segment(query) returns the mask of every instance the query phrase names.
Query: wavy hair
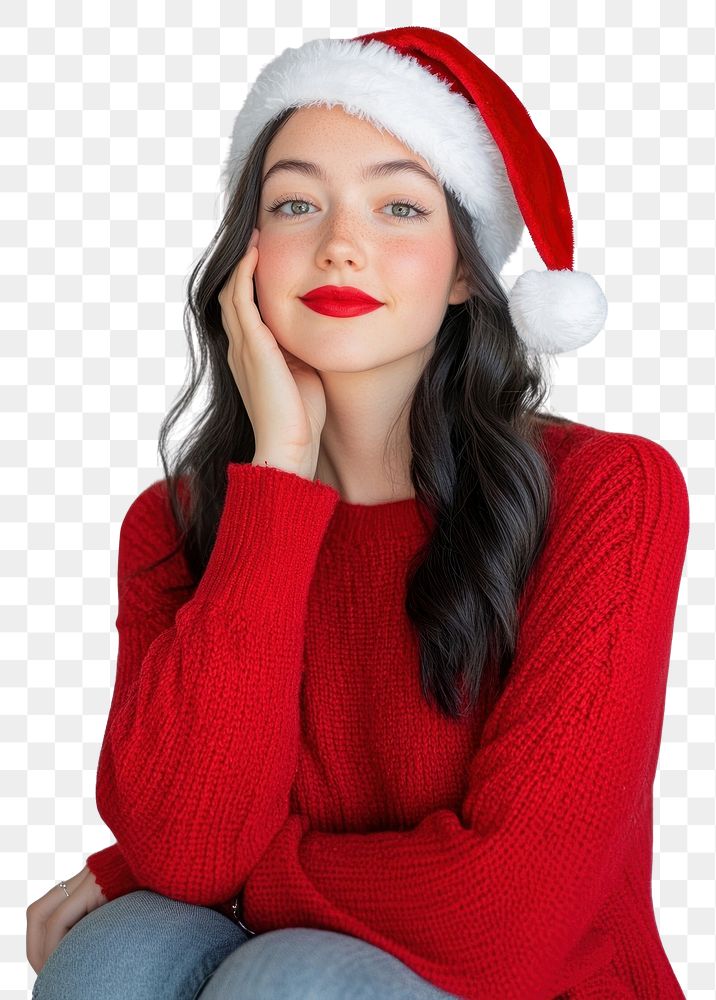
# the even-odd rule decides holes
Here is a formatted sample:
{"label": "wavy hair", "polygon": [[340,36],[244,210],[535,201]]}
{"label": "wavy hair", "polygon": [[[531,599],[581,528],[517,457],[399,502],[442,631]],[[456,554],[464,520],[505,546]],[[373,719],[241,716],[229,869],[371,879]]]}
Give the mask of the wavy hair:
{"label": "wavy hair", "polygon": [[[472,712],[484,685],[486,694],[500,695],[516,648],[519,596],[544,542],[552,491],[550,471],[540,446],[540,423],[569,421],[540,410],[549,391],[543,368],[527,351],[509,316],[506,291],[475,245],[469,215],[448,190],[444,191],[455,239],[472,294],[461,304],[449,305],[437,335],[434,351],[409,397],[410,474],[416,497],[434,516],[434,530],[407,567],[405,610],[419,638],[421,687],[424,697],[452,720]],[[256,450],[252,425],[227,361],[228,339],[222,325],[218,294],[246,249],[258,216],[264,155],[271,140],[297,108],[292,106],[270,121],[260,133],[249,155],[216,234],[191,272],[183,320],[192,365],[183,389],[161,423],[158,446],[179,543],[168,554],[138,572],[148,572],[182,550],[193,583],[166,590],[192,589],[198,583],[210,558],[227,491],[227,463],[250,463]],[[171,458],[166,447],[170,431],[192,403],[209,366],[208,402]],[[197,332],[199,364],[192,343],[192,320]],[[184,483],[188,484],[188,505],[178,494]]]}

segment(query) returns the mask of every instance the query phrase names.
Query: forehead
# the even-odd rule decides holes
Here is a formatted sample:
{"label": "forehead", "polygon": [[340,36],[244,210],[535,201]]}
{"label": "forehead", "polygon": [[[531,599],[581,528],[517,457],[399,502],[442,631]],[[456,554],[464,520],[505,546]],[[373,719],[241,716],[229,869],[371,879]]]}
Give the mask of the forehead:
{"label": "forehead", "polygon": [[396,172],[396,168],[380,170],[370,169],[379,161],[392,161],[415,165],[423,170],[412,170],[413,177],[422,176],[441,187],[430,164],[422,157],[385,128],[377,126],[371,121],[349,113],[340,104],[329,107],[321,105],[298,108],[281,127],[268,146],[264,159],[262,178],[264,182],[276,172],[272,169],[278,161],[300,161],[315,165],[315,169],[298,168],[303,172],[323,181],[329,179],[323,164],[338,166],[344,171],[349,168],[363,180]]}
{"label": "forehead", "polygon": [[301,108],[284,124],[270,144],[265,155],[262,173],[262,185],[279,175],[297,173],[328,183],[332,169],[344,172],[347,168],[365,182],[378,178],[396,175],[408,176],[441,191],[442,187],[428,163],[386,130],[380,130],[371,123],[348,114],[337,105],[330,109],[323,107]]}

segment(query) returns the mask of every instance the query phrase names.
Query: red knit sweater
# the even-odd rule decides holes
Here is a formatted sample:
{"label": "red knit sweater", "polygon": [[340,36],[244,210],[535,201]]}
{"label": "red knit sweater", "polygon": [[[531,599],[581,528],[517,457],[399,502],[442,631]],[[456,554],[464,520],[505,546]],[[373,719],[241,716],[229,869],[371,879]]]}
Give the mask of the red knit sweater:
{"label": "red knit sweater", "polygon": [[331,486],[273,468],[232,463],[216,541],[205,573],[193,593],[161,594],[161,587],[190,581],[182,553],[150,574],[128,581],[128,575],[167,552],[178,538],[160,480],[131,504],[121,527],[118,566],[118,657],[115,686],[97,772],[97,809],[118,842],[86,859],[108,900],[141,887],[228,913],[228,902],[243,888],[243,920],[256,932],[292,926],[324,928],[352,935],[385,949],[438,987],[467,1000],[595,1000],[684,998],[659,936],[652,903],[652,793],[660,745],[674,619],[689,530],[689,501],[684,477],[668,450],[647,438],[571,424],[546,426],[542,435],[554,478],[550,533],[521,597],[519,639],[506,688],[492,708],[453,722],[428,705],[420,690],[417,640],[403,607],[405,563],[429,532],[415,499],[368,506],[345,503]]}

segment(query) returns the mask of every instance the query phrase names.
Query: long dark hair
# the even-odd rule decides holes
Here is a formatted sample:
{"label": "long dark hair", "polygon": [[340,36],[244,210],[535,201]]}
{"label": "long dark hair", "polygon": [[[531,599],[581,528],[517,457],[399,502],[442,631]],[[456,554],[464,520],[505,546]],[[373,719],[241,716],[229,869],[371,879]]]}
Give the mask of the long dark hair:
{"label": "long dark hair", "polygon": [[[434,350],[409,400],[410,473],[415,495],[434,514],[434,531],[408,566],[405,611],[418,633],[422,692],[447,718],[458,719],[474,709],[482,686],[495,695],[504,684],[516,644],[518,601],[529,572],[544,543],[551,496],[551,472],[539,445],[545,420],[571,423],[540,410],[549,390],[540,361],[530,357],[509,316],[506,291],[477,248],[466,211],[446,189],[447,205],[457,246],[473,294],[463,304],[449,305],[437,336]],[[178,546],[141,572],[149,571],[181,551],[193,583],[198,583],[210,558],[226,494],[228,463],[250,463],[254,454],[254,431],[227,361],[228,339],[222,325],[218,294],[246,249],[258,216],[264,158],[269,143],[296,108],[289,108],[266,125],[252,148],[217,233],[191,272],[183,320],[192,364],[185,387],[161,423],[158,444],[169,502],[177,529]],[[171,460],[166,444],[170,431],[191,404],[209,364],[208,402]],[[192,345],[191,319],[197,331],[199,366]]]}

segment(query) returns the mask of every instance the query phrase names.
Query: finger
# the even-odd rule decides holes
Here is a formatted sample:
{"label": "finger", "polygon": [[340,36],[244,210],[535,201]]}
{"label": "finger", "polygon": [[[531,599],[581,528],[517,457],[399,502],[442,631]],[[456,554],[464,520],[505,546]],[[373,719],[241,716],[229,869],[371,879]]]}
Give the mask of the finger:
{"label": "finger", "polygon": [[[241,291],[240,278],[243,270],[247,265],[247,254],[245,254],[234,269],[229,280],[223,289],[219,299],[223,326],[229,340],[229,350],[231,350],[232,340],[237,341],[241,334],[239,317],[237,310],[237,297]],[[249,248],[248,254],[250,254],[252,248]]]}
{"label": "finger", "polygon": [[[26,914],[27,927],[26,932],[26,955],[31,966],[38,975],[49,953],[46,947],[47,922],[52,913],[68,898],[61,886],[57,884],[50,889],[46,894],[28,906]],[[90,873],[87,867],[79,873],[66,881],[69,893],[74,893]]]}
{"label": "finger", "polygon": [[[57,883],[41,897],[30,905],[29,910],[31,909],[39,915],[40,919],[44,921],[60,904],[62,900],[67,898],[64,889]],[[80,872],[65,881],[69,892],[73,893],[89,874],[89,869],[85,868]]]}
{"label": "finger", "polygon": [[238,263],[231,272],[229,277],[222,287],[218,297],[220,302],[224,298],[228,298],[232,302],[236,289],[236,283],[239,272],[247,257],[253,247],[257,246],[258,240],[258,229],[254,229],[246,250],[240,259]]}
{"label": "finger", "polygon": [[89,882],[84,882],[73,891],[70,897],[66,897],[47,919],[45,926],[44,955],[44,962],[49,957],[69,930],[83,917],[96,907],[92,905],[93,897]]}
{"label": "finger", "polygon": [[254,299],[253,276],[258,258],[258,250],[252,247],[246,259],[247,265],[237,277],[236,297],[233,299],[240,330],[255,331],[264,325]]}
{"label": "finger", "polygon": [[31,908],[28,908],[26,918],[27,922],[26,935],[26,956],[30,965],[38,976],[44,961],[44,955],[45,923],[40,918],[36,910],[33,912]]}

